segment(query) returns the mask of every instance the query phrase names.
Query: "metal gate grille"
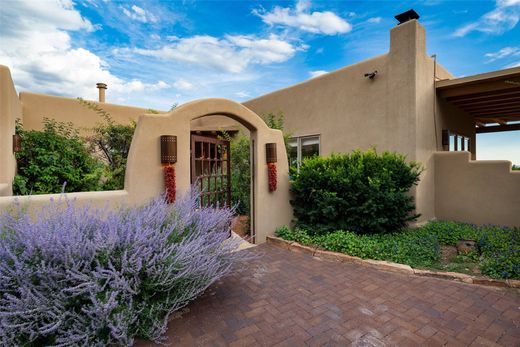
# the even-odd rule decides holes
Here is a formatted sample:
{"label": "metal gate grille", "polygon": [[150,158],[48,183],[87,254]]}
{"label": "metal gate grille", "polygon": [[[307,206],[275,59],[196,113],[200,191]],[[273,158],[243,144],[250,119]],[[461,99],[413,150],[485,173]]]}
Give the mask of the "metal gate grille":
{"label": "metal gate grille", "polygon": [[191,135],[191,180],[192,184],[196,183],[201,193],[200,198],[200,205],[204,207],[210,206],[215,207],[231,207],[231,180],[230,145],[229,141],[220,140],[215,138],[197,135]]}

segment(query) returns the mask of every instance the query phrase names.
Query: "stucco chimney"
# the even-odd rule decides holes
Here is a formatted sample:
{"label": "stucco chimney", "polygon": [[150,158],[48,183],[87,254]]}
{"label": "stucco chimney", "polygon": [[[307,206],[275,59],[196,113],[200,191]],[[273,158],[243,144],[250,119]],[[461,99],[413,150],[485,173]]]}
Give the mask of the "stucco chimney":
{"label": "stucco chimney", "polygon": [[104,103],[105,101],[105,91],[107,88],[107,84],[103,83],[97,83],[96,85],[99,90],[99,101],[100,103]]}

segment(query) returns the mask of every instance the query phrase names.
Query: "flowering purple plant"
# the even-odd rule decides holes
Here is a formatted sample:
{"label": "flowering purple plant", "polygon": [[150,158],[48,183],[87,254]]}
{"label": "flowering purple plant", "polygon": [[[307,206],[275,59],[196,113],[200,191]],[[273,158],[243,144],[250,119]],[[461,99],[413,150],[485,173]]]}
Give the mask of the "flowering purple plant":
{"label": "flowering purple plant", "polygon": [[161,196],[145,206],[109,211],[82,206],[72,201],[53,201],[41,211],[34,222],[21,206],[15,206],[14,210],[0,214],[0,344],[4,346],[17,345],[50,345],[54,346],[83,345],[87,346],[108,345],[132,345],[135,335],[159,342],[164,334],[169,316],[202,293],[213,283],[230,272],[236,262],[246,260],[247,256],[244,252],[236,252],[239,242],[228,238],[233,211],[228,209],[198,208],[198,194],[192,192],[169,206]]}

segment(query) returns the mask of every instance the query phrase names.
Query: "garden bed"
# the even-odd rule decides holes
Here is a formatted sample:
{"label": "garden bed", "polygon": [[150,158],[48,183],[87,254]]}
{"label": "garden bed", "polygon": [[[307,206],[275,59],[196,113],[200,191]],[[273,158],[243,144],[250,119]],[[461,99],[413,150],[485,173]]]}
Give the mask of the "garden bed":
{"label": "garden bed", "polygon": [[[436,274],[444,272],[454,273],[472,283],[483,282],[486,276],[491,283],[495,279],[520,280],[520,228],[503,228],[492,226],[479,227],[463,223],[435,221],[416,229],[407,229],[392,234],[359,235],[351,232],[339,231],[323,235],[310,236],[306,231],[300,229],[292,230],[287,227],[278,228],[276,235],[287,241],[296,243],[314,250],[329,251],[344,254],[359,261],[366,259],[389,262],[407,265],[412,269],[416,269],[418,274],[423,270]],[[475,240],[476,250],[465,253],[442,252],[456,246],[459,240]]]}

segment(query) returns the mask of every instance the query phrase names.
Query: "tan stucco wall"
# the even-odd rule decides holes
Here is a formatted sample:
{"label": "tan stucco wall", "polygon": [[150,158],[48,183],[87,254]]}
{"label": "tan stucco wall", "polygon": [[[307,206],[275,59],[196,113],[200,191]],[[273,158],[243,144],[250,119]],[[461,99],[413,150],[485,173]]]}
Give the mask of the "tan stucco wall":
{"label": "tan stucco wall", "polygon": [[511,170],[511,161],[471,161],[469,152],[445,152],[435,154],[435,174],[436,218],[444,220],[452,220],[480,224],[491,224],[503,226],[520,226],[520,172]]}
{"label": "tan stucco wall", "polygon": [[[20,99],[23,109],[23,120],[24,128],[30,130],[41,130],[43,118],[51,118],[61,122],[71,122],[78,128],[84,132],[102,122],[103,120],[96,112],[81,104],[77,99],[26,92],[20,92]],[[127,124],[132,121],[136,121],[140,115],[148,112],[147,109],[128,106],[124,106],[106,103],[100,103],[99,106],[104,110],[108,112],[116,123]]]}
{"label": "tan stucco wall", "polygon": [[[161,135],[177,135],[178,162],[175,164],[177,193],[184,194],[190,187],[190,134],[192,121],[206,116],[225,115],[247,127],[255,144],[253,154],[253,184],[255,195],[253,220],[255,225],[257,243],[265,242],[266,236],[273,234],[276,228],[290,223],[292,216],[292,209],[289,203],[289,188],[288,165],[282,134],[279,130],[269,129],[263,120],[253,112],[242,105],[225,99],[206,99],[192,102],[181,106],[166,114],[147,114],[139,117],[129,153],[125,181],[125,191],[95,192],[65,194],[70,198],[74,198],[82,203],[89,203],[96,206],[127,204],[133,205],[144,203],[164,192],[163,172],[160,160],[160,144],[159,139]],[[271,142],[277,143],[278,189],[270,194],[268,190],[267,168],[265,150],[265,144]],[[52,197],[56,199],[61,198],[60,194],[14,197],[0,197],[0,210],[7,208],[16,200],[27,204],[30,211],[36,211]]]}
{"label": "tan stucco wall", "polygon": [[16,162],[14,154],[12,150],[12,136],[15,132],[15,120],[22,117],[22,107],[17,94],[8,68],[4,66],[0,65],[0,196],[5,196],[12,195],[12,180],[15,174],[16,166]]}

